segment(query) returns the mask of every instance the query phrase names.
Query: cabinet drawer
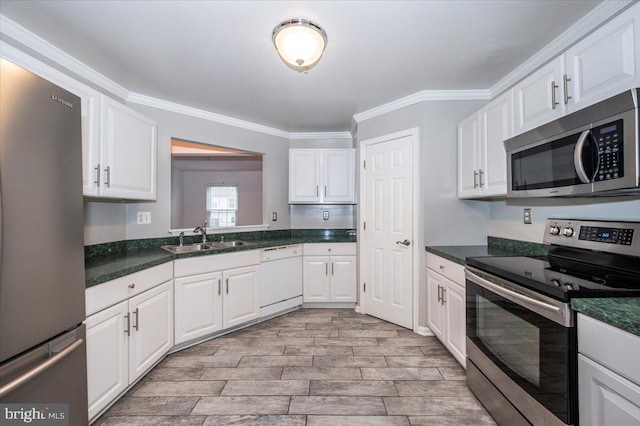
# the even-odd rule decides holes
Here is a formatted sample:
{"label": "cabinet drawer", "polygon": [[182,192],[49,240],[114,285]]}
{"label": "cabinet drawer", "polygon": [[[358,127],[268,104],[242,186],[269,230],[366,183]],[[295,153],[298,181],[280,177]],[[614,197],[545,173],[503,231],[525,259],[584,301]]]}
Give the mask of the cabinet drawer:
{"label": "cabinet drawer", "polygon": [[582,314],[578,314],[578,349],[581,353],[638,384],[640,384],[640,371],[637,365],[637,357],[640,352],[640,337]]}
{"label": "cabinet drawer", "polygon": [[327,255],[356,255],[356,243],[310,243],[303,245],[303,251],[304,255],[322,256]]}
{"label": "cabinet drawer", "polygon": [[427,255],[427,266],[433,270],[458,284],[463,285],[465,284],[464,266],[443,258],[432,253],[428,252]]}
{"label": "cabinet drawer", "polygon": [[88,316],[101,310],[141,293],[173,278],[173,262],[168,262],[163,264],[116,279],[87,289],[85,293],[86,309],[86,315]]}
{"label": "cabinet drawer", "polygon": [[175,277],[181,277],[191,275],[202,274],[228,269],[254,265],[260,263],[260,252],[257,250],[246,251],[211,255],[175,260],[175,266],[174,271]]}

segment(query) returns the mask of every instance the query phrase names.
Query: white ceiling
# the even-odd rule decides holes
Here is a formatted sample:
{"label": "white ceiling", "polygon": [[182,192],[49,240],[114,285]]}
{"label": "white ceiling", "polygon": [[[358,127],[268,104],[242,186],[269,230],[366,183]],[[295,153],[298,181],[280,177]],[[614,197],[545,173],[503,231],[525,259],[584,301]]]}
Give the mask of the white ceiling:
{"label": "white ceiling", "polygon": [[[333,132],[350,130],[352,115],[424,90],[488,89],[598,5],[600,1],[501,0],[497,1],[99,1],[45,1],[1,0],[0,13],[133,92],[292,132]],[[328,44],[321,62],[307,74],[299,74],[282,64],[271,42],[271,32],[276,24],[290,17],[305,17],[322,25],[328,35]]]}

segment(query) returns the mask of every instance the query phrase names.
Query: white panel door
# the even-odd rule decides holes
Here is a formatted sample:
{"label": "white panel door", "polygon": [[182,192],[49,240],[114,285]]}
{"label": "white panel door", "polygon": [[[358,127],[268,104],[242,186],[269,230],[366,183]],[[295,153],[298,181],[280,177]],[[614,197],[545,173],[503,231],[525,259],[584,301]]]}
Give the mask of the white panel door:
{"label": "white panel door", "polygon": [[465,289],[452,281],[445,279],[445,290],[443,296],[443,302],[445,310],[446,324],[446,330],[445,334],[446,344],[445,344],[455,358],[460,362],[462,366],[466,366],[466,304]]}
{"label": "white panel door", "polygon": [[480,115],[475,113],[458,125],[458,197],[461,198],[475,197],[479,195],[480,191],[478,184],[478,175],[480,154],[479,150],[480,144]]}
{"label": "white panel door", "polygon": [[516,126],[515,133],[519,134],[561,117],[565,112],[565,105],[563,101],[562,82],[564,67],[564,57],[560,56],[531,75],[514,87],[516,106]]}
{"label": "white panel door", "polygon": [[174,285],[175,297],[175,344],[181,343],[216,332],[222,329],[222,272],[211,273],[180,278],[175,279]]}
{"label": "white panel door", "polygon": [[493,101],[481,110],[481,140],[480,149],[481,164],[478,179],[482,196],[494,196],[507,195],[507,158],[504,146],[504,141],[513,136],[513,119],[514,115],[513,104],[513,91],[510,90]]}
{"label": "white panel door", "polygon": [[606,426],[613,425],[640,426],[640,386],[613,372],[583,355],[579,353],[578,359],[579,393],[579,413],[580,423],[585,425]]}
{"label": "white panel door", "polygon": [[[365,306],[366,313],[408,328],[413,328],[413,256],[412,252],[413,220],[413,136],[406,136],[365,146],[366,169],[364,171],[364,221],[366,225],[366,233],[364,250],[365,272],[364,280],[367,285],[365,292]],[[401,243],[406,241],[407,245]]]}
{"label": "white panel door", "polygon": [[321,166],[322,150],[314,149],[293,149],[289,151],[289,203],[319,203],[321,200],[321,175],[322,171]]}
{"label": "white panel door", "polygon": [[105,96],[101,96],[102,124],[101,136],[102,156],[102,175],[101,196],[115,198],[146,200],[156,200],[156,186],[157,126],[155,122],[127,107]]}
{"label": "white panel door", "polygon": [[331,256],[331,262],[330,297],[332,302],[356,302],[357,298],[356,267],[356,256]]}
{"label": "white panel door", "polygon": [[441,302],[442,294],[442,290],[444,287],[444,278],[439,274],[427,269],[427,302],[428,306],[427,317],[427,325],[442,342],[444,340],[445,326],[445,314],[443,306]]}
{"label": "white panel door", "polygon": [[571,99],[568,105],[568,112],[573,112],[599,101],[640,85],[640,5],[636,5],[628,10],[575,45],[565,53],[567,70],[567,76],[571,79],[569,86]]}
{"label": "white panel door", "polygon": [[224,294],[223,303],[223,328],[228,328],[236,326],[255,319],[260,316],[260,280],[259,265],[223,271]]}
{"label": "white panel door", "polygon": [[329,256],[303,256],[303,302],[329,302],[331,297],[330,279],[329,272]]}
{"label": "white panel door", "polygon": [[89,317],[85,320],[86,328],[87,372],[89,415],[89,419],[93,418],[128,386],[128,341],[126,317],[128,313],[128,302],[124,301]]}
{"label": "white panel door", "polygon": [[133,382],[144,373],[173,346],[174,319],[173,310],[173,295],[172,282],[169,281],[130,299],[129,304],[129,310],[131,317],[131,329],[129,355],[129,381]]}
{"label": "white panel door", "polygon": [[323,151],[323,174],[324,178],[323,199],[323,203],[353,203],[355,198],[355,150],[351,149],[329,149]]}

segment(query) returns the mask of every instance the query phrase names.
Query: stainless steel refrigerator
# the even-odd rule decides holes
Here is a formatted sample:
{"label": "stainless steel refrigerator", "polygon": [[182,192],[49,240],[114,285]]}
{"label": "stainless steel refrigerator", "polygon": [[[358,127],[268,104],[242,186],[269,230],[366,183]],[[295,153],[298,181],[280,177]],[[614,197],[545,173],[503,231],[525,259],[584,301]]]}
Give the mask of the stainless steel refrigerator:
{"label": "stainless steel refrigerator", "polygon": [[81,119],[80,98],[2,58],[0,80],[0,404],[19,403],[25,405],[68,404],[68,425],[82,425],[87,423],[87,401],[85,328],[81,321],[85,320]]}

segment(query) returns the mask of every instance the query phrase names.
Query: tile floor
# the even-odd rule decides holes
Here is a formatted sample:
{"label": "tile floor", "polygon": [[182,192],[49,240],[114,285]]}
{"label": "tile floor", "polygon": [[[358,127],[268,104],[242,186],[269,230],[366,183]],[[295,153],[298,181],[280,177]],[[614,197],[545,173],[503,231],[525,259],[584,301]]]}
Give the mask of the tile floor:
{"label": "tile floor", "polygon": [[354,426],[401,425],[496,425],[492,419],[466,386],[465,372],[435,337],[423,337],[401,327],[345,309],[302,309],[181,351],[166,358],[97,421],[94,425],[308,425]]}

